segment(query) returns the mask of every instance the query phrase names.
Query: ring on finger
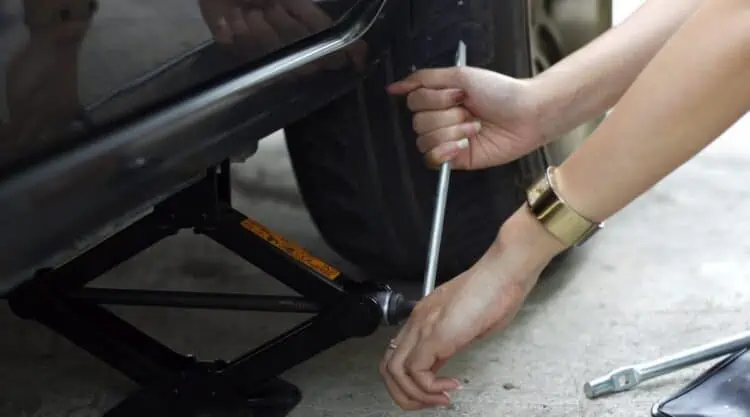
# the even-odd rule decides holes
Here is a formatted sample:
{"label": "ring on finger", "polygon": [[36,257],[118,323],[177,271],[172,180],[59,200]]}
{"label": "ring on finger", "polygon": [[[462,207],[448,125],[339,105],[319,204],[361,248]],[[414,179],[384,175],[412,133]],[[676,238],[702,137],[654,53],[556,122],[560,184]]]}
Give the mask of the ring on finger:
{"label": "ring on finger", "polygon": [[394,350],[398,348],[398,344],[396,344],[395,339],[391,339],[389,342],[388,347],[388,349]]}

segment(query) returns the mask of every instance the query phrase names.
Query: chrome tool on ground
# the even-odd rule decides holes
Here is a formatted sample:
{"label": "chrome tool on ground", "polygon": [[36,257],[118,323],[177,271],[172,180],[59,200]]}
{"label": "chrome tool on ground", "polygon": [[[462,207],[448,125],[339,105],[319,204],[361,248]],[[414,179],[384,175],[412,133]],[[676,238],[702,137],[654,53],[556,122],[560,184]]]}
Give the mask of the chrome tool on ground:
{"label": "chrome tool on ground", "polygon": [[608,394],[626,391],[647,380],[665,375],[685,368],[694,365],[737,352],[738,351],[750,347],[750,330],[736,335],[698,346],[648,362],[619,368],[604,376],[586,382],[583,389],[586,396],[591,399]]}

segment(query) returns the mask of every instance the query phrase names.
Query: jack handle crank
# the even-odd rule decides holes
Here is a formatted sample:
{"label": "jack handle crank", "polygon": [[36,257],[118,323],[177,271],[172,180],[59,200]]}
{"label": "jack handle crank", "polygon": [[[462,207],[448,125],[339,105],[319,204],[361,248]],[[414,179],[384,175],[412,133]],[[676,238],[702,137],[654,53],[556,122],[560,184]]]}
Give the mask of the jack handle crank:
{"label": "jack handle crank", "polygon": [[[436,279],[440,247],[443,231],[443,227],[451,169],[450,162],[444,162],[441,166],[434,211],[430,237],[426,269],[423,285],[423,296],[426,297],[434,290]],[[463,41],[459,41],[456,57],[456,67],[466,66],[466,46]]]}
{"label": "jack handle crank", "polygon": [[[434,290],[436,278],[440,247],[443,230],[443,226],[451,169],[450,162],[446,162],[441,165],[432,225],[431,229],[426,269],[423,285],[423,296],[427,296]],[[383,293],[384,299],[378,300],[383,309],[383,320],[385,325],[398,325],[409,317],[417,302],[405,299],[403,295],[390,292]],[[456,57],[456,66],[466,66],[466,46],[463,41],[459,41]]]}

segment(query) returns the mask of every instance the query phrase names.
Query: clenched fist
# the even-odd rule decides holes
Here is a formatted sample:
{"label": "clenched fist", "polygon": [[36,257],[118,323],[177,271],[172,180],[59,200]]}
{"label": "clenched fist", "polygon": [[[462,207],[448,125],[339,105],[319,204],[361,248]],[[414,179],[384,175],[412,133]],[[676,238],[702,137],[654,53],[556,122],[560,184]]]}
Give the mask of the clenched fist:
{"label": "clenched fist", "polygon": [[413,127],[418,136],[417,145],[429,165],[434,166],[450,160],[454,169],[474,170],[499,165],[512,161],[532,151],[543,143],[543,133],[538,121],[537,98],[530,80],[517,79],[487,70],[469,67],[455,68],[425,69],[417,71],[406,78],[387,87],[390,94],[406,96],[408,108],[413,112]]}

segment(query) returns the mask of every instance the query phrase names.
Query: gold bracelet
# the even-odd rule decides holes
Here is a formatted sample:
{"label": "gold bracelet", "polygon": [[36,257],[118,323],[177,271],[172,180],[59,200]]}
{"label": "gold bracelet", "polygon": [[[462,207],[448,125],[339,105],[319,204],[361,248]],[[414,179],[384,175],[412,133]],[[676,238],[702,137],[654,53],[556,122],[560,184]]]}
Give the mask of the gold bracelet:
{"label": "gold bracelet", "polygon": [[555,167],[550,165],[543,175],[527,189],[527,203],[531,212],[546,229],[567,247],[580,246],[603,227],[603,223],[595,223],[584,217],[571,208],[558,193],[555,188],[553,175]]}

